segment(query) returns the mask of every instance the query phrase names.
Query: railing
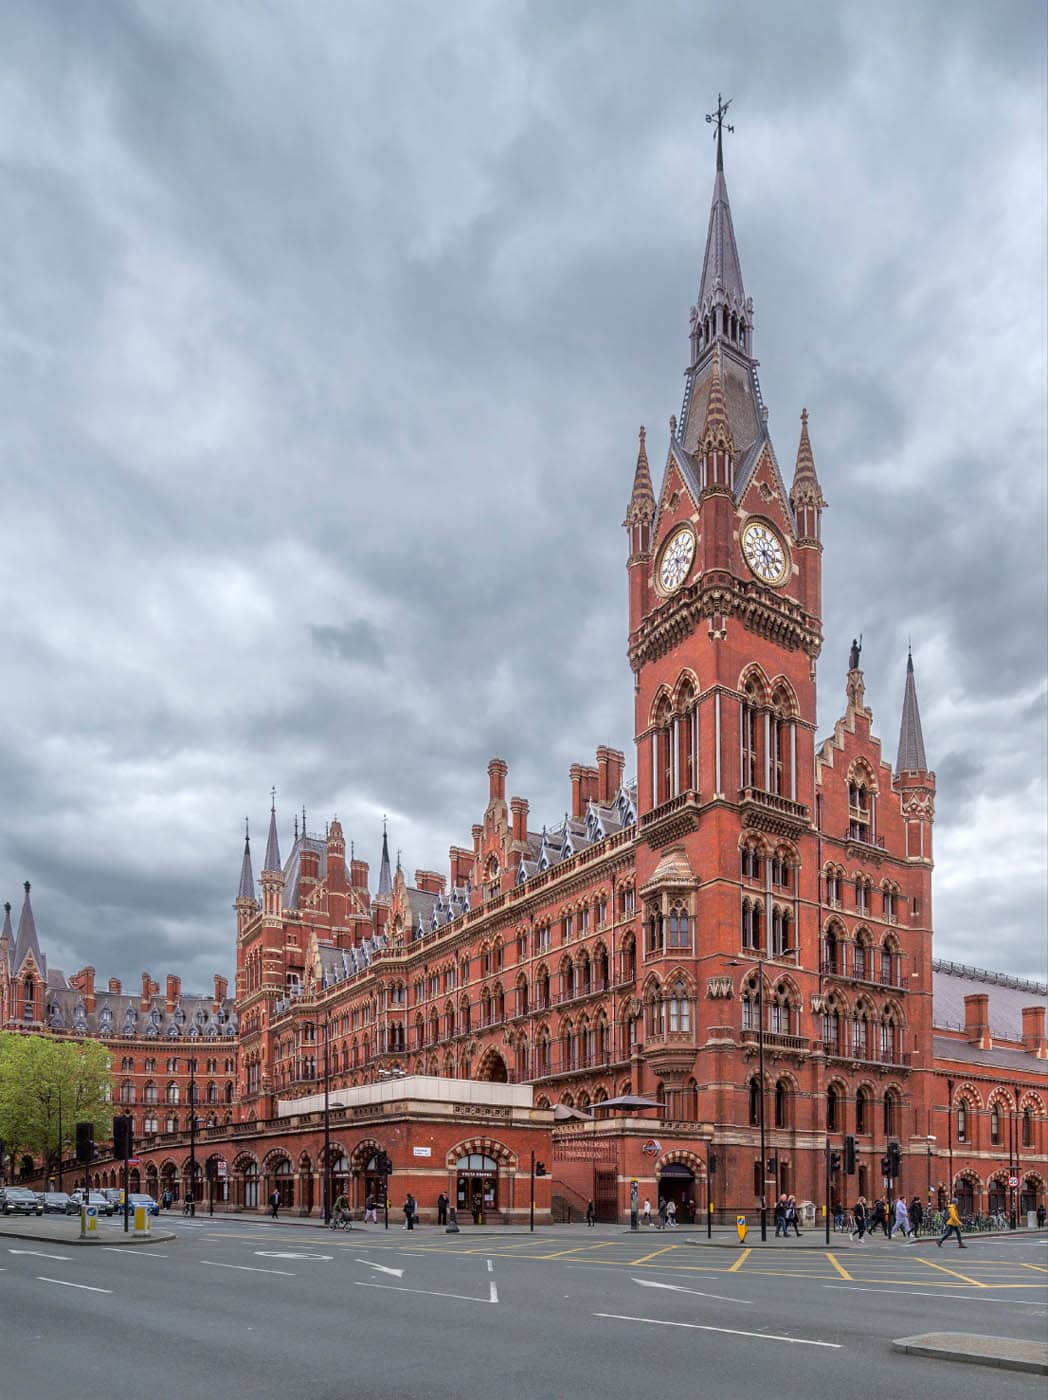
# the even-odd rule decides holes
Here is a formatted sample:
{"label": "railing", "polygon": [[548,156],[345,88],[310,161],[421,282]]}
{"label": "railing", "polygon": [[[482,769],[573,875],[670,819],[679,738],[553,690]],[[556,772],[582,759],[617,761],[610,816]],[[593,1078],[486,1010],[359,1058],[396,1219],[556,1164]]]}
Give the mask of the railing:
{"label": "railing", "polygon": [[825,1054],[831,1058],[858,1062],[874,1065],[886,1065],[909,1069],[911,1063],[911,1053],[894,1050],[886,1052],[871,1052],[865,1048],[846,1047],[842,1049],[832,1042],[822,1040],[821,1045]]}
{"label": "railing", "polygon": [[641,815],[640,820],[640,830],[646,830],[678,812],[697,807],[699,800],[698,792],[692,788],[664,801],[651,810]]}
{"label": "railing", "polygon": [[747,804],[804,825],[809,822],[809,809],[807,805],[755,786],[747,785],[740,790],[739,799],[741,803]]}
{"label": "railing", "polygon": [[879,987],[889,987],[899,990],[906,990],[906,984],[901,973],[893,971],[886,975],[878,974],[874,976],[874,969],[861,968],[857,970],[853,965],[851,969],[846,969],[842,960],[823,958],[820,962],[820,973]]}
{"label": "railing", "polygon": [[[770,1031],[764,1031],[764,1043],[766,1048],[779,1048],[799,1052],[808,1052],[811,1047],[811,1041],[806,1037],[798,1036]],[[742,1043],[759,1044],[760,1032],[758,1028],[744,1028],[741,1033]]]}
{"label": "railing", "polygon": [[859,835],[847,830],[842,839],[848,843],[866,847],[879,853],[886,849],[886,839],[882,834],[874,837]]}

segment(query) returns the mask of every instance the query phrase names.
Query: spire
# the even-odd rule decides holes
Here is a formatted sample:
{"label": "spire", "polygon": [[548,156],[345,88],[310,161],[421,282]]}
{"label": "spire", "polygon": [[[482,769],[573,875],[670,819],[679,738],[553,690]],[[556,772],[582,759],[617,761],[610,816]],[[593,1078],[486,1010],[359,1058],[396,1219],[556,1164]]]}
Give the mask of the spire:
{"label": "spire", "polygon": [[271,793],[271,814],[263,870],[268,871],[278,872],[282,870],[279,848],[275,810],[275,788]]}
{"label": "spire", "polygon": [[808,412],[806,408],[801,412],[801,430],[790,501],[796,508],[797,500],[807,500],[814,501],[821,506],[823,502],[808,431]]}
{"label": "spire", "polygon": [[393,887],[385,817],[383,823],[383,831],[382,850],[377,898],[382,899],[387,899],[391,897]]}
{"label": "spire", "polygon": [[238,899],[255,900],[255,890],[250,851],[250,845],[248,823],[245,818],[245,840],[242,866],[238,891]]}
{"label": "spire", "polygon": [[42,973],[46,971],[46,966],[40,950],[30,898],[30,881],[25,881],[24,886],[24,901],[18,925],[13,966],[16,972],[20,969],[28,955],[32,954],[38,967]]}
{"label": "spire", "polygon": [[[725,307],[739,315],[748,310],[723,167],[722,146],[718,127],[717,163],[702,273],[696,306],[699,322],[704,321],[714,308]],[[710,328],[710,335],[724,335],[724,325],[719,319]],[[749,350],[748,338],[741,343],[745,353]]]}
{"label": "spire", "polygon": [[13,947],[13,933],[10,916],[11,906],[10,902],[4,902],[4,918],[2,928],[0,928],[0,976],[7,974],[10,968],[10,958]]}
{"label": "spire", "polygon": [[642,425],[639,430],[639,445],[632,492],[626,518],[624,524],[628,527],[638,521],[650,521],[655,513],[655,498],[646,449],[646,431]]}
{"label": "spire", "polygon": [[734,454],[735,447],[727,412],[721,375],[720,346],[715,344],[709,392],[700,443],[704,453],[719,450]]}
{"label": "spire", "polygon": [[916,690],[912,651],[908,651],[907,667],[896,768],[896,773],[928,771]]}

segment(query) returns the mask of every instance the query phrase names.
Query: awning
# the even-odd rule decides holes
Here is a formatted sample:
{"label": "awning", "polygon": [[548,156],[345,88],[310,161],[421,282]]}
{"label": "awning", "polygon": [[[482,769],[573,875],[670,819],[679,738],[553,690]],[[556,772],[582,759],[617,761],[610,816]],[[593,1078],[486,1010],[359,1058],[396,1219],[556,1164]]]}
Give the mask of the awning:
{"label": "awning", "polygon": [[593,1110],[601,1109],[620,1108],[662,1109],[663,1105],[651,1099],[637,1095],[626,1095],[592,1104]]}

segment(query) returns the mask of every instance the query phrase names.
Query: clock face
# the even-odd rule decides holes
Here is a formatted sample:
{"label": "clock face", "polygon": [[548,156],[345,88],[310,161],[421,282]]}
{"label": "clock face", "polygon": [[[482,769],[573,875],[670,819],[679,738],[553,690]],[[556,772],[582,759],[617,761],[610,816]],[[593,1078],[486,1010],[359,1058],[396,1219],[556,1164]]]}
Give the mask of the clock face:
{"label": "clock face", "polygon": [[786,549],[777,532],[764,521],[750,521],[742,532],[742,550],[747,563],[754,574],[767,584],[778,585],[785,581],[788,571]]}
{"label": "clock face", "polygon": [[658,578],[662,589],[667,593],[671,593],[678,589],[687,577],[693,560],[695,547],[695,536],[691,529],[685,526],[677,530],[670,538],[663,552],[659,568]]}

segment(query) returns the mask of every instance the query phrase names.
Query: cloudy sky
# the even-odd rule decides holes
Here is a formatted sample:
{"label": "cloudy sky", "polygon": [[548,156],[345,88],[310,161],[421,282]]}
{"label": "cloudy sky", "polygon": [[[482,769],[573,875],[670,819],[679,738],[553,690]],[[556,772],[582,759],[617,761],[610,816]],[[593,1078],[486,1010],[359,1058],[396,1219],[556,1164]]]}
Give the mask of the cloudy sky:
{"label": "cloudy sky", "polygon": [[714,171],[707,113],[721,90],[735,99],[725,162],[773,438],[790,463],[805,404],[828,510],[819,723],[824,734],[842,709],[848,641],[859,630],[874,723],[894,757],[908,638],[913,644],[929,759],[938,773],[937,953],[1030,976],[1045,974],[1045,9],[1040,0],[981,3],[469,3],[138,3],[17,0],[5,5],[0,74],[0,657],[0,894],[18,906],[26,877],[51,965],[126,977],[177,971],[195,988],[232,964],[233,910],[245,814],[262,846],[270,785],[276,785],[286,850],[293,810],[306,804],[311,831],[337,813],[359,853],[377,863],[383,812],[408,869],[442,868],[485,804],[487,758],[503,755],[537,825],[564,812],[568,766],[606,742],[632,748],[622,529],[640,423],[659,462],[679,398]]}

